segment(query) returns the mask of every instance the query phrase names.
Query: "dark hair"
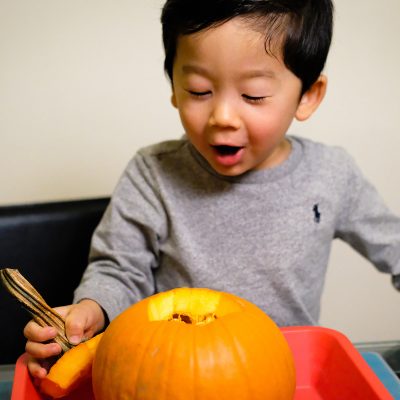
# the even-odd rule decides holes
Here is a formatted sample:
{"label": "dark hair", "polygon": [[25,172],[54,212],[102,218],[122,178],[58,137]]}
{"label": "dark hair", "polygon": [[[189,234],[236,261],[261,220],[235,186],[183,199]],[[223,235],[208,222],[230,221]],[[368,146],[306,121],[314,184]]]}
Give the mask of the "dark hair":
{"label": "dark hair", "polygon": [[233,18],[240,16],[246,18],[258,28],[265,32],[265,47],[267,52],[271,50],[272,41],[278,34],[281,40],[283,60],[288,69],[292,71],[302,82],[302,94],[307,91],[318,78],[324,67],[331,43],[333,24],[333,5],[331,0],[167,0],[163,8],[161,17],[165,55],[164,68],[172,83],[173,68],[176,52],[178,37],[215,27]]}

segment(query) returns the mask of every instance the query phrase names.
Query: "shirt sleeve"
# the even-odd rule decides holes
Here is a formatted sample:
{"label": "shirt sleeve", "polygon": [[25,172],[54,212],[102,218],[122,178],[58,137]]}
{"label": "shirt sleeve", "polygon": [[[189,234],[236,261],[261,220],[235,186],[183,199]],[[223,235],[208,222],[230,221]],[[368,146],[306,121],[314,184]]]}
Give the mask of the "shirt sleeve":
{"label": "shirt sleeve", "polygon": [[363,175],[352,159],[348,157],[347,164],[348,172],[347,193],[343,196],[345,200],[339,218],[338,228],[335,235],[346,242],[362,255],[372,262],[376,268],[382,272],[389,273],[393,275],[400,274],[400,218],[396,215],[387,207],[375,188]]}
{"label": "shirt sleeve", "polygon": [[74,303],[86,298],[94,300],[104,309],[110,321],[130,305],[155,292],[153,269],[157,268],[159,255],[158,244],[166,232],[166,218],[157,188],[157,180],[145,159],[139,154],[133,158],[121,178],[114,192],[109,205],[99,225],[93,235],[89,257],[89,264],[83,275],[81,282],[74,294]]}

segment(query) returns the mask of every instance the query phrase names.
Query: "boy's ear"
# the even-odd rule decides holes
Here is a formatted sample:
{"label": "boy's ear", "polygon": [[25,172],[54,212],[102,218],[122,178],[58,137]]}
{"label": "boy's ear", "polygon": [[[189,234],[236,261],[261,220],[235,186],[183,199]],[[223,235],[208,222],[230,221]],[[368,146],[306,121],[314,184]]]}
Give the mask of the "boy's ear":
{"label": "boy's ear", "polygon": [[312,85],[310,89],[302,95],[300,102],[296,111],[295,118],[299,121],[303,121],[309,118],[318,107],[322,101],[325,95],[327,87],[327,77],[324,75],[320,75],[316,82]]}
{"label": "boy's ear", "polygon": [[177,108],[177,104],[176,97],[174,90],[172,90],[171,99],[171,103],[173,106],[173,107]]}

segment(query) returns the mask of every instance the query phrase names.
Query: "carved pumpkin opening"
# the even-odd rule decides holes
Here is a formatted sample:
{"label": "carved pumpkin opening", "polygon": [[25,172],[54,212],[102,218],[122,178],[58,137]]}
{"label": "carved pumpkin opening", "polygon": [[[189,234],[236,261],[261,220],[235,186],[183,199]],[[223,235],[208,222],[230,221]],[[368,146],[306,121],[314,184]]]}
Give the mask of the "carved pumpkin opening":
{"label": "carved pumpkin opening", "polygon": [[174,290],[169,292],[165,292],[160,296],[155,296],[150,299],[148,307],[148,313],[149,321],[168,321],[181,322],[190,325],[204,325],[213,322],[218,318],[223,317],[229,314],[240,312],[242,308],[234,301],[229,301],[221,298],[222,293],[199,288],[195,290],[188,288],[181,288],[178,290]]}

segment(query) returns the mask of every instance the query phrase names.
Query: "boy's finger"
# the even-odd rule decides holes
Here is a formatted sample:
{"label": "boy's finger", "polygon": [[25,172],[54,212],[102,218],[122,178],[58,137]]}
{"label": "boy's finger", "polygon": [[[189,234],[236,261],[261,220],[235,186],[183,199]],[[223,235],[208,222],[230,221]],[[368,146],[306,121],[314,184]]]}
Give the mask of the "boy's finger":
{"label": "boy's finger", "polygon": [[34,359],[32,357],[28,362],[27,364],[28,370],[33,378],[37,378],[42,379],[47,375],[47,370],[40,365],[41,364]]}
{"label": "boy's finger", "polygon": [[26,339],[36,342],[42,342],[50,340],[54,338],[57,334],[57,330],[53,327],[47,326],[49,327],[43,327],[39,326],[36,322],[32,320],[24,327],[23,333]]}
{"label": "boy's finger", "polygon": [[43,359],[55,356],[60,354],[62,350],[60,345],[54,342],[50,343],[40,343],[31,341],[27,341],[25,348],[26,352],[31,356],[38,359]]}
{"label": "boy's finger", "polygon": [[67,316],[71,308],[71,306],[69,305],[67,306],[54,307],[54,311],[55,311],[61,316],[65,319]]}

